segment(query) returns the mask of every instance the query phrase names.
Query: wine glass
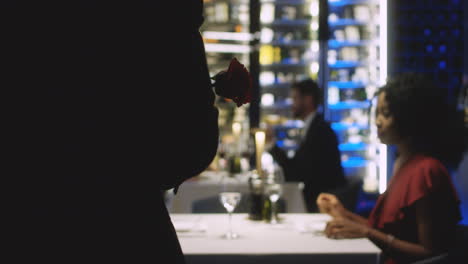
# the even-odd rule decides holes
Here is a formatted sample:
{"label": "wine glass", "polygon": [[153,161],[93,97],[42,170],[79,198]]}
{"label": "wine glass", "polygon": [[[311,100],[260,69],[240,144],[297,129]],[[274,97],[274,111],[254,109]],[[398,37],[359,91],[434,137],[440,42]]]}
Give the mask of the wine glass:
{"label": "wine glass", "polygon": [[271,218],[270,223],[273,224],[277,224],[278,222],[278,207],[277,205],[278,201],[282,194],[282,184],[273,180],[270,179],[267,183],[265,187],[265,192],[267,196],[271,203]]}
{"label": "wine glass", "polygon": [[219,200],[228,213],[229,219],[229,228],[227,233],[223,235],[224,238],[229,239],[234,239],[238,237],[238,235],[232,231],[232,215],[234,211],[239,204],[242,194],[240,190],[241,186],[241,183],[238,177],[239,175],[235,173],[229,171],[225,171],[223,177],[222,175],[220,186],[221,186],[221,190],[219,194]]}
{"label": "wine glass", "polygon": [[282,195],[283,191],[283,184],[285,180],[283,170],[278,164],[274,162],[269,170],[265,187],[265,193],[271,204],[270,213],[271,214],[270,221],[271,224],[278,224],[278,201]]}
{"label": "wine glass", "polygon": [[232,214],[234,210],[238,204],[241,198],[241,193],[239,192],[221,192],[219,195],[221,203],[224,206],[228,213],[229,219],[229,223],[228,230],[223,236],[224,238],[229,239],[234,239],[238,237],[238,234],[232,231]]}

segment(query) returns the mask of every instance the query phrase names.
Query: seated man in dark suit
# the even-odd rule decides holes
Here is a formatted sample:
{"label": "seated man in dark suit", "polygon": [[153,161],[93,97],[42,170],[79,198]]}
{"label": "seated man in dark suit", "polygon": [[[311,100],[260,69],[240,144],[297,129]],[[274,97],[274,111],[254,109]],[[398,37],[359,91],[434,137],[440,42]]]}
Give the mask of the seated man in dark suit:
{"label": "seated man in dark suit", "polygon": [[341,163],[337,137],[327,121],[325,121],[323,115],[317,111],[320,104],[321,92],[316,82],[311,79],[307,79],[293,84],[291,88],[292,108],[293,116],[304,121],[304,126],[301,133],[303,135],[299,141],[298,146],[293,157],[289,157],[284,150],[277,146],[270,130],[267,134],[267,144],[274,144],[268,150],[278,164],[283,168],[286,181],[299,181],[304,183],[303,193],[308,212],[317,212],[316,199],[320,192],[333,190],[346,185],[346,180]]}

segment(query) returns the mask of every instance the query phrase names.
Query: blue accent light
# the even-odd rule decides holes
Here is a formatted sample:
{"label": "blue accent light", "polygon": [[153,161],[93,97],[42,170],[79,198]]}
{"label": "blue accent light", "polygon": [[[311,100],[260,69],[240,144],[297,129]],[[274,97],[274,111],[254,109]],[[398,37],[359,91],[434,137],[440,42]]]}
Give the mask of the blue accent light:
{"label": "blue accent light", "polygon": [[439,64],[439,68],[441,69],[445,69],[446,67],[446,62],[444,61],[440,61]]}
{"label": "blue accent light", "polygon": [[334,110],[341,110],[357,108],[369,108],[371,104],[370,103],[369,101],[351,101],[347,102],[345,101],[343,102],[339,102],[335,104],[331,104],[329,105],[329,109]]}
{"label": "blue accent light", "polygon": [[335,63],[331,64],[329,64],[329,67],[334,68],[352,68],[360,66],[360,64],[359,62],[351,61],[336,61]]}
{"label": "blue accent light", "polygon": [[348,26],[359,25],[363,25],[364,23],[365,22],[358,21],[354,19],[348,19],[344,18],[346,19],[339,19],[335,21],[329,21],[329,26],[333,27]]}
{"label": "blue accent light", "polygon": [[278,137],[281,138],[286,138],[287,137],[287,133],[284,131],[279,131],[277,134]]}
{"label": "blue accent light", "polygon": [[427,45],[426,48],[427,53],[428,52],[432,52],[433,50],[433,46],[431,45]]}
{"label": "blue accent light", "polygon": [[360,82],[353,82],[351,81],[347,82],[333,81],[329,81],[328,84],[329,87],[337,87],[340,89],[354,89],[361,88],[365,86],[364,83]]}
{"label": "blue accent light", "polygon": [[445,53],[446,49],[446,46],[445,45],[441,45],[439,48],[439,52],[441,53]]}
{"label": "blue accent light", "polygon": [[365,143],[361,142],[359,143],[345,143],[339,144],[339,150],[342,151],[363,151],[367,149],[367,145]]}
{"label": "blue accent light", "polygon": [[335,8],[343,7],[344,6],[354,4],[363,4],[368,3],[368,0],[328,0],[330,7]]}
{"label": "blue accent light", "polygon": [[277,140],[276,143],[277,146],[281,148],[284,147],[284,141],[280,140]]}
{"label": "blue accent light", "polygon": [[361,46],[365,45],[369,43],[369,41],[361,41],[363,40],[357,41],[339,41],[333,39],[328,41],[329,48],[333,49],[337,49],[342,47],[357,46]]}
{"label": "blue accent light", "polygon": [[365,159],[358,157],[353,157],[343,161],[342,162],[342,166],[346,168],[350,168],[363,167],[367,165],[367,161]]}
{"label": "blue accent light", "polygon": [[370,127],[367,125],[355,124],[351,124],[339,122],[336,122],[331,124],[332,129],[336,131],[344,130],[352,128],[364,129],[368,129]]}
{"label": "blue accent light", "polygon": [[425,29],[424,31],[424,35],[429,36],[431,34],[431,30],[429,29]]}

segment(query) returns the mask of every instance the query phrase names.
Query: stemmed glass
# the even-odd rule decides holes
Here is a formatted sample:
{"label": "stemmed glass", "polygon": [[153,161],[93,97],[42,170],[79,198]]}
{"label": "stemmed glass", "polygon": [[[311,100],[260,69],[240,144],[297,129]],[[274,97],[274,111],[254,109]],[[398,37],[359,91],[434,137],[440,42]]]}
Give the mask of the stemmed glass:
{"label": "stemmed glass", "polygon": [[265,192],[267,196],[271,203],[271,218],[270,223],[273,224],[277,224],[278,222],[278,207],[277,205],[278,201],[282,194],[282,184],[273,180],[274,179],[269,179],[265,187]]}
{"label": "stemmed glass", "polygon": [[265,187],[265,193],[269,200],[271,205],[270,212],[271,213],[270,222],[272,224],[276,224],[279,222],[278,217],[278,201],[282,195],[283,191],[284,175],[282,168],[277,164],[273,162],[273,167],[268,174],[268,175]]}
{"label": "stemmed glass", "polygon": [[232,230],[232,215],[235,209],[239,203],[241,199],[241,193],[238,188],[239,188],[239,182],[233,174],[227,173],[222,177],[221,190],[219,197],[220,201],[226,210],[228,214],[229,220],[228,230],[222,237],[226,239],[235,239],[240,236]]}
{"label": "stemmed glass", "polygon": [[223,205],[227,211],[228,212],[229,220],[229,225],[227,233],[226,233],[222,236],[227,239],[234,239],[238,237],[238,234],[232,231],[232,214],[235,208],[239,202],[241,198],[241,193],[239,192],[221,192],[220,195],[220,200]]}

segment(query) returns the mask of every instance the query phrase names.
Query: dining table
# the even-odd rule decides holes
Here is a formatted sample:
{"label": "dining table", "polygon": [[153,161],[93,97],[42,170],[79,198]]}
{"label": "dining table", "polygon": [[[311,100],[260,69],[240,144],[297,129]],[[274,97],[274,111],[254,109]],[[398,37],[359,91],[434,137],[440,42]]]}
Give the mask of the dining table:
{"label": "dining table", "polygon": [[323,231],[330,216],[325,214],[315,213],[285,213],[279,214],[280,221],[275,224],[261,220],[251,220],[248,214],[242,213],[232,214],[231,230],[239,236],[234,239],[227,239],[223,236],[229,229],[229,217],[227,213],[185,214],[171,213],[171,218],[178,235],[181,246],[188,264],[210,264],[214,263],[231,264],[237,263],[274,264],[279,263],[310,264],[314,263],[339,264],[348,263],[371,264],[378,264],[380,259],[381,251],[373,242],[366,238],[340,239],[332,239],[325,236]]}

